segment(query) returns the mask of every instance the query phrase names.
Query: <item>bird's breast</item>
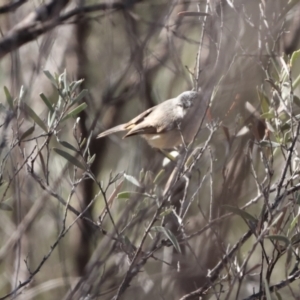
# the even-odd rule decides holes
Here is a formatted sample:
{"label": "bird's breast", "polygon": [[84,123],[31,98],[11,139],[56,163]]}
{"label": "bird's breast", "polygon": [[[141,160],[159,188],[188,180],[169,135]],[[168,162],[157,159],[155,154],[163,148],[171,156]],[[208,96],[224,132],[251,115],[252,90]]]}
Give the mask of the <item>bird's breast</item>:
{"label": "bird's breast", "polygon": [[164,133],[158,134],[143,134],[142,137],[147,141],[150,146],[154,148],[165,149],[170,149],[175,147],[181,144],[182,140],[181,136],[179,132],[174,130],[175,131],[162,132]]}

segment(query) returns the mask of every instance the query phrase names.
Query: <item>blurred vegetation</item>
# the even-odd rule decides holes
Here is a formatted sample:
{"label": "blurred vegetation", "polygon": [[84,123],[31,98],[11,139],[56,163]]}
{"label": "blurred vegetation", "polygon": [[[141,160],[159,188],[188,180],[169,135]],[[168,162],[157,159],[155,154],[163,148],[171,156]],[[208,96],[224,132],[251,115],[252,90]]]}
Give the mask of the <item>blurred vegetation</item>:
{"label": "blurred vegetation", "polygon": [[[0,76],[2,91],[0,112],[0,299],[163,299],[299,299],[299,193],[300,69],[299,33],[300,29],[300,0],[262,0],[258,1],[238,0],[193,1],[159,0],[88,1],[80,0],[18,1],[1,0],[0,4],[1,26],[0,53]],[[148,108],[193,88],[201,88],[204,102],[208,108],[197,138],[190,146],[163,153],[150,147],[139,137],[124,139],[118,134],[102,139],[95,139],[99,132],[129,120]]]}

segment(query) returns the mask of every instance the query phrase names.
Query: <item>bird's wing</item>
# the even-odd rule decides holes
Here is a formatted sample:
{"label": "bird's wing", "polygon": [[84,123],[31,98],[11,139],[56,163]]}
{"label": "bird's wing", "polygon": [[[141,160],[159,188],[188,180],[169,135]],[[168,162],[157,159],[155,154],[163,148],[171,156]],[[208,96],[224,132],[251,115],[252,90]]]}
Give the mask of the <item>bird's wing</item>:
{"label": "bird's wing", "polygon": [[142,123],[139,124],[135,126],[130,130],[127,133],[123,138],[139,134],[153,134],[157,133],[157,131],[155,127],[149,125],[148,127],[146,124],[146,126]]}
{"label": "bird's wing", "polygon": [[155,110],[156,106],[154,106],[145,111],[130,121],[126,124],[126,129],[129,130],[125,136],[123,138],[139,134],[153,134],[157,132],[156,128],[154,127],[146,121],[144,123],[145,118],[148,116]]}
{"label": "bird's wing", "polygon": [[156,106],[155,106],[153,107],[152,107],[143,112],[128,122],[126,124],[126,129],[130,130],[132,128],[140,123],[154,110]]}
{"label": "bird's wing", "polygon": [[[178,125],[174,122],[165,122],[165,118],[170,119],[170,117],[165,114],[170,114],[170,110],[162,106],[172,106],[171,100],[172,102],[175,99],[169,99],[156,106],[152,107],[141,114],[128,123],[127,129],[129,129],[128,133],[123,137],[126,137],[138,134],[154,134],[163,133],[173,129]],[[159,105],[161,109],[156,109]],[[155,124],[153,124],[153,119],[155,119]]]}
{"label": "bird's wing", "polygon": [[128,134],[125,135],[127,136],[134,135],[134,134],[138,134],[139,132],[134,130],[134,132],[132,132],[132,134],[129,134],[130,133],[132,128],[134,128],[137,124],[141,123],[144,119],[146,117],[152,112],[155,107],[156,106],[154,106],[145,111],[128,122],[120,125],[118,125],[103,132],[99,134],[96,138],[98,139],[117,132],[129,130]]}

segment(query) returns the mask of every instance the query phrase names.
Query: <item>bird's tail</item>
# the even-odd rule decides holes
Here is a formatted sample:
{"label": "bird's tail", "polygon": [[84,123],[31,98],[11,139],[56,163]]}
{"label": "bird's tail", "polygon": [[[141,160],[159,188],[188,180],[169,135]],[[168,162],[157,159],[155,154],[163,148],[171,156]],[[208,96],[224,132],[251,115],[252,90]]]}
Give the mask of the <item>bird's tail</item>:
{"label": "bird's tail", "polygon": [[101,133],[96,137],[97,139],[100,138],[107,136],[114,133],[124,131],[126,130],[125,125],[127,124],[123,124],[116,126]]}

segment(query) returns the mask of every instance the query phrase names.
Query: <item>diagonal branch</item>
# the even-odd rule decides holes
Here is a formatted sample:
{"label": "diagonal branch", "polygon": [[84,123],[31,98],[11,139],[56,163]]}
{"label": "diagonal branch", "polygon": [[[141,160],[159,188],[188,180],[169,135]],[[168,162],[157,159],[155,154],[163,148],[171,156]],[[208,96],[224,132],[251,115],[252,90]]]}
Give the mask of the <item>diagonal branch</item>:
{"label": "diagonal branch", "polygon": [[17,0],[15,1],[11,2],[13,3],[6,4],[0,7],[0,14],[4,14],[10,12],[15,11],[15,10],[29,0]]}
{"label": "diagonal branch", "polygon": [[103,3],[101,4],[88,6],[84,7],[76,8],[67,12],[66,13],[54,18],[55,15],[56,17],[61,9],[67,4],[68,0],[63,0],[64,5],[60,4],[59,6],[55,8],[51,6],[42,7],[33,13],[27,16],[23,21],[19,23],[6,34],[0,41],[0,60],[9,53],[19,48],[23,45],[34,40],[43,34],[53,29],[57,26],[64,23],[64,22],[77,15],[99,11],[112,10],[119,10],[125,8],[124,4],[117,2],[110,4]]}

